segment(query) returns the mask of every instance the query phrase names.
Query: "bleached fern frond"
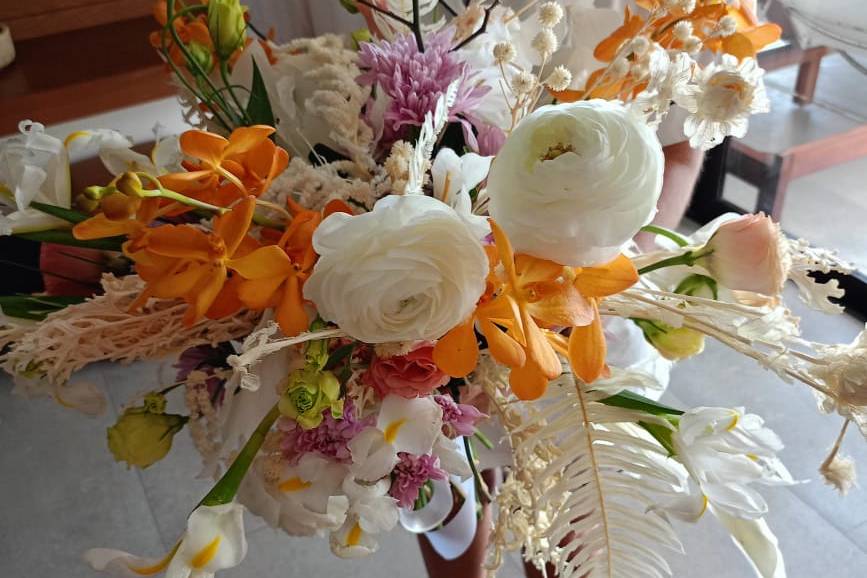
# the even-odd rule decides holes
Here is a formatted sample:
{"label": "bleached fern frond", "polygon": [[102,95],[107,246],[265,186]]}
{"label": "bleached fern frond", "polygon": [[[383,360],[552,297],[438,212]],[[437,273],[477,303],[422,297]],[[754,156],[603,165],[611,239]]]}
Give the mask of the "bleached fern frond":
{"label": "bleached fern frond", "polygon": [[457,79],[450,84],[446,90],[438,99],[433,114],[428,112],[422,125],[418,139],[414,146],[413,156],[409,163],[407,184],[405,190],[405,194],[421,194],[424,181],[424,175],[428,167],[438,137],[447,124],[450,110],[456,99],[461,79]]}
{"label": "bleached fern frond", "polygon": [[553,564],[560,578],[659,578],[672,575],[663,554],[667,551],[683,551],[679,540],[666,520],[651,508],[683,491],[685,473],[661,445],[636,424],[640,421],[664,424],[661,419],[638,411],[608,406],[599,402],[601,394],[577,388],[571,376],[565,375],[558,384],[552,384],[545,399],[533,404],[518,402],[501,387],[486,388],[493,396],[514,451],[515,465],[498,496],[499,515],[494,534],[494,565],[503,550],[524,547],[526,556],[541,568],[546,563]]}

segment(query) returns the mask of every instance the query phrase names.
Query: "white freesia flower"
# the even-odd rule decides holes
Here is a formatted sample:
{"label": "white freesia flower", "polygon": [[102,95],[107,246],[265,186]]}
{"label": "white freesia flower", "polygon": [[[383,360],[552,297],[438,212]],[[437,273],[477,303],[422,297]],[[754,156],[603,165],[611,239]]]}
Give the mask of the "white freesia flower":
{"label": "white freesia flower", "polygon": [[684,133],[690,140],[690,146],[707,150],[719,144],[725,136],[743,137],[747,133],[749,116],[755,113],[768,112],[769,106],[763,80],[764,71],[753,58],[746,58],[739,62],[735,56],[724,54],[719,64],[711,63],[696,73],[695,83],[684,86],[675,94],[675,102],[689,111],[684,127]]}
{"label": "white freesia flower", "polygon": [[66,225],[63,221],[30,207],[31,202],[36,201],[69,209],[71,193],[68,153],[62,141],[45,133],[43,124],[23,120],[19,125],[19,134],[0,143],[0,235],[8,235],[17,232],[39,231]]}
{"label": "white freesia flower", "polygon": [[343,490],[349,500],[350,506],[349,513],[343,526],[331,534],[330,543],[333,553],[342,558],[354,558],[366,556],[376,551],[379,545],[374,535],[393,529],[399,519],[397,500],[387,495],[391,483],[388,478],[371,485],[365,485],[355,482],[350,476],[343,481]]}
{"label": "white freesia flower", "polygon": [[525,118],[511,134],[492,164],[487,183],[491,215],[509,236],[516,251],[571,266],[583,266],[605,262],[615,257],[621,249],[653,216],[662,185],[663,157],[661,147],[655,133],[619,103],[599,100],[543,106]]}
{"label": "white freesia flower", "polygon": [[469,193],[480,184],[487,176],[493,156],[483,156],[470,152],[459,157],[451,148],[443,147],[436,156],[431,168],[434,197],[449,205],[464,219],[478,238],[484,238],[490,231],[490,227],[485,217],[472,214],[472,201]]}
{"label": "white freesia flower", "polygon": [[698,407],[690,410],[681,416],[678,428],[672,436],[676,457],[690,473],[690,494],[669,505],[667,511],[682,518],[696,520],[709,507],[730,516],[757,520],[769,510],[764,498],[750,486],[754,483],[772,485],[793,484],[794,480],[775,454],[784,447],[776,434],[764,426],[763,420],[757,415],[744,413],[743,408],[731,408]]}
{"label": "white freesia flower", "polygon": [[351,452],[353,463],[350,468],[351,474],[360,480],[370,482],[377,481],[390,473],[398,461],[398,452],[405,452],[417,455],[429,454],[440,434],[442,426],[442,410],[432,398],[426,397],[408,399],[392,394],[385,397],[382,402],[376,425],[362,431],[349,442],[348,446]]}
{"label": "white freesia flower", "polygon": [[354,216],[341,213],[333,214],[323,221],[314,234],[313,245],[320,258],[304,287],[304,295],[313,302],[324,319],[334,322],[355,339],[368,343],[437,339],[468,317],[484,290],[489,263],[481,244],[454,209],[434,198],[418,195],[386,196],[376,204],[372,212]]}
{"label": "white freesia flower", "polygon": [[165,578],[210,578],[218,571],[237,566],[246,555],[247,544],[243,526],[243,506],[236,503],[214,506],[198,506],[188,518],[186,532],[174,550],[161,560],[141,558],[121,551],[108,549],[91,549],[84,554],[85,560],[96,570],[115,576],[137,577],[156,574],[165,570]]}
{"label": "white freesia flower", "polygon": [[268,489],[279,505],[279,526],[292,535],[311,535],[321,530],[334,530],[340,527],[345,520],[348,503],[346,496],[341,495],[341,484],[348,471],[346,466],[309,453],[302,456],[297,465],[284,465],[277,482]]}

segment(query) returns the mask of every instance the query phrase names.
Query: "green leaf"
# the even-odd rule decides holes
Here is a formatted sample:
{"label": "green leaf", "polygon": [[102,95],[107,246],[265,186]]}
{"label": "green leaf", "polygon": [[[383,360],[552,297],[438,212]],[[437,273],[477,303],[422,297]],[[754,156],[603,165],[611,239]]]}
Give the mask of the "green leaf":
{"label": "green leaf", "polygon": [[0,310],[9,317],[39,321],[44,319],[48,314],[62,309],[69,305],[77,304],[83,302],[86,298],[77,296],[44,296],[13,295],[9,296],[0,296]]}
{"label": "green leaf", "polygon": [[33,201],[30,206],[42,212],[74,224],[80,223],[89,218],[89,216],[77,211],[39,202]]}
{"label": "green leaf", "polygon": [[254,59],[253,62],[253,71],[252,84],[250,96],[247,104],[246,113],[252,124],[262,124],[272,126],[276,125],[268,95],[261,73]]}
{"label": "green leaf", "polygon": [[676,453],[672,439],[673,430],[672,430],[661,425],[645,422],[639,422],[639,425],[657,440],[668,452],[670,457],[676,455]]}
{"label": "green leaf", "polygon": [[70,230],[66,229],[56,229],[44,231],[23,233],[16,233],[14,236],[34,241],[102,250],[121,251],[123,242],[127,239],[124,237],[110,237],[102,239],[84,240],[76,239]]}
{"label": "green leaf", "polygon": [[643,396],[624,390],[618,394],[600,400],[601,403],[612,406],[641,411],[654,415],[683,415],[683,411],[666,406]]}
{"label": "green leaf", "polygon": [[359,11],[357,6],[354,0],[339,0],[342,7],[348,12],[352,14],[357,14]]}

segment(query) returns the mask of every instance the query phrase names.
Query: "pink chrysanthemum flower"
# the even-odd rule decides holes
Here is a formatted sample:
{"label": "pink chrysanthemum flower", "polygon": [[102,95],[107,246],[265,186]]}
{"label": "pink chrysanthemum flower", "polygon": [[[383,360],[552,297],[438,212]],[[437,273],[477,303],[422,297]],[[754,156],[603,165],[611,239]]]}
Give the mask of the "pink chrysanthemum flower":
{"label": "pink chrysanthemum flower", "polygon": [[443,480],[447,478],[447,473],[439,467],[439,458],[431,455],[415,455],[404,452],[398,452],[399,461],[392,472],[392,483],[388,494],[398,500],[399,507],[412,509],[418,496],[420,488],[430,479]]}
{"label": "pink chrysanthemum flower", "polygon": [[448,437],[453,438],[459,436],[472,436],[475,432],[476,423],[481,419],[487,416],[472,405],[462,404],[456,403],[450,396],[442,395],[437,395],[433,398],[443,411],[443,431]]}
{"label": "pink chrysanthemum flower", "polygon": [[408,126],[422,126],[426,113],[434,111],[438,98],[445,92],[452,81],[461,79],[455,103],[450,109],[449,120],[462,123],[467,141],[476,149],[475,138],[467,117],[490,88],[474,84],[468,76],[466,65],[451,51],[452,29],[444,29],[425,38],[425,51],[420,53],[413,35],[398,36],[393,42],[382,41],[362,44],[357,65],[365,72],[356,79],[363,85],[376,85],[391,98],[384,116],[385,123],[381,144],[387,146],[403,136]]}
{"label": "pink chrysanthemum flower", "polygon": [[339,420],[332,417],[330,408],[323,412],[323,420],[319,426],[305,431],[292,420],[281,421],[277,426],[284,434],[281,440],[281,449],[284,455],[293,461],[306,453],[316,453],[323,457],[330,458],[336,461],[346,463],[351,462],[351,454],[348,448],[348,443],[362,430],[373,424],[371,418],[358,420],[352,399],[345,399],[343,415]]}

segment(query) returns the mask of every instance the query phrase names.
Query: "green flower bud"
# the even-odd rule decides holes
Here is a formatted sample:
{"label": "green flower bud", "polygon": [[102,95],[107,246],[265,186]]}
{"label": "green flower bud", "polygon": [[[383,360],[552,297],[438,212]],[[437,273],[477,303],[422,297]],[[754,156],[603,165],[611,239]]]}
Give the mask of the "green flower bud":
{"label": "green flower bud", "polygon": [[191,63],[188,66],[191,72],[197,72],[200,68],[205,74],[209,74],[213,69],[214,64],[212,52],[209,47],[193,41],[187,44],[188,50],[192,59],[199,66],[197,67]]}
{"label": "green flower bud", "polygon": [[188,420],[186,416],[163,413],[165,406],[165,398],[157,394],[147,395],[143,407],[127,408],[113,426],[107,429],[108,446],[116,461],[125,461],[130,466],[145,468],[162,459],[171,449],[174,435],[182,429]]}
{"label": "green flower bud", "polygon": [[208,4],[208,26],[211,38],[218,57],[222,60],[228,60],[236,50],[243,46],[246,38],[245,8],[241,5],[239,0],[210,0]]}
{"label": "green flower bud", "polygon": [[297,370],[290,374],[289,385],[280,400],[278,406],[281,413],[294,420],[305,429],[312,429],[321,424],[324,410],[329,409],[336,418],[342,416],[343,400],[339,399],[340,391],[340,382],[331,371],[319,371],[315,366]]}
{"label": "green flower bud", "polygon": [[664,358],[671,360],[679,360],[694,356],[702,352],[704,348],[704,334],[686,327],[674,327],[659,321],[653,321],[639,319],[634,320],[642,330],[646,338]]}

